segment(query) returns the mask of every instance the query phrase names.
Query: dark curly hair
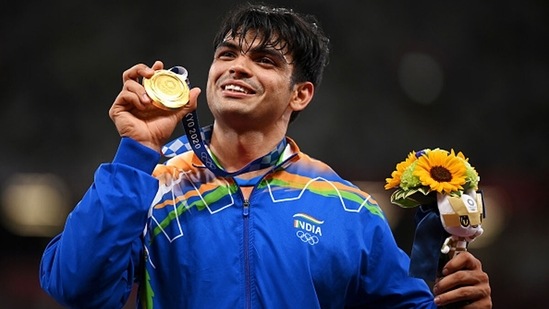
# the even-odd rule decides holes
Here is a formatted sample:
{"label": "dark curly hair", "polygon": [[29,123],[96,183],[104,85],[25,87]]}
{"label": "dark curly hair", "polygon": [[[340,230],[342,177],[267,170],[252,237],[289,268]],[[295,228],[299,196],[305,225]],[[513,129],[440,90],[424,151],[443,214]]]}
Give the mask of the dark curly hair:
{"label": "dark curly hair", "polygon": [[[222,22],[213,42],[214,50],[218,48],[229,35],[234,39],[238,37],[241,47],[245,36],[249,31],[256,32],[260,47],[277,46],[291,55],[293,60],[294,70],[292,78],[292,84],[309,81],[316,87],[321,83],[324,68],[328,64],[329,48],[329,40],[324,33],[315,17],[311,15],[305,15],[297,13],[290,9],[273,7],[261,4],[252,4],[248,3],[239,7],[227,15]],[[295,111],[291,116],[290,123],[298,115]]]}

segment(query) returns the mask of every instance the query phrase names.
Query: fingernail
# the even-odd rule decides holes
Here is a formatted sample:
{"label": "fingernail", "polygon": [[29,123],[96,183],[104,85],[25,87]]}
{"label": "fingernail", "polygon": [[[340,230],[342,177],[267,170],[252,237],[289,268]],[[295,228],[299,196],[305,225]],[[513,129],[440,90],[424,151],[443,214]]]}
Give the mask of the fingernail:
{"label": "fingernail", "polygon": [[434,300],[435,304],[438,305],[440,304],[440,297],[435,297]]}
{"label": "fingernail", "polygon": [[445,267],[442,271],[442,273],[444,276],[448,275],[448,271]]}

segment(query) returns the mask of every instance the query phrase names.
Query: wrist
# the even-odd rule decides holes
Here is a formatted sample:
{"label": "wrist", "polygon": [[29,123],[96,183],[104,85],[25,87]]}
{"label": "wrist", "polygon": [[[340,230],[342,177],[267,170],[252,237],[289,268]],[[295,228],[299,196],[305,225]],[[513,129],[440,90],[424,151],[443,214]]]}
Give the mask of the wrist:
{"label": "wrist", "polygon": [[160,152],[133,139],[128,137],[123,137],[120,142],[119,146],[112,163],[123,164],[140,170],[147,173],[152,173],[152,172],[158,163],[161,157]]}

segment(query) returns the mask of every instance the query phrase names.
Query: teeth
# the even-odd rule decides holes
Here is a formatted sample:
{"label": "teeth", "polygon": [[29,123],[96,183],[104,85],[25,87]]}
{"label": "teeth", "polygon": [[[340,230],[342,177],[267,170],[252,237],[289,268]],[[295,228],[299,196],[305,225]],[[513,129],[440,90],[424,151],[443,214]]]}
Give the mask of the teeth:
{"label": "teeth", "polygon": [[225,86],[225,90],[227,90],[239,92],[247,94],[248,92],[242,87],[235,85],[230,84],[232,85],[227,85]]}

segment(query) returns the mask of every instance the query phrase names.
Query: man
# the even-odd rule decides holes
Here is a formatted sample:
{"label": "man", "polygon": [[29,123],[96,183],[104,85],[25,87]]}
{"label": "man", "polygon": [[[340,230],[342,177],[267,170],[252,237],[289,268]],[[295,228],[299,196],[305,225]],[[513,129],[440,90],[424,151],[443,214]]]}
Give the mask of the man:
{"label": "man", "polygon": [[482,270],[480,262],[469,253],[460,254],[445,266],[444,276],[434,288],[434,298],[424,281],[407,276],[409,258],[397,247],[383,214],[373,198],[336,174],[331,168],[301,152],[295,142],[285,136],[290,121],[310,103],[327,62],[328,41],[312,17],[303,16],[286,9],[249,5],[229,14],[214,41],[215,51],[207,82],[207,101],[215,121],[205,133],[210,155],[200,158],[191,150],[174,150],[178,154],[163,165],[157,165],[162,147],[183,118],[196,108],[199,88],[191,89],[189,104],[175,111],[165,111],[155,106],[138,80],[151,77],[164,66],[158,60],[151,68],[139,63],[123,73],[123,88],[110,109],[110,115],[122,139],[113,163],[101,165],[96,172],[94,183],[67,219],[65,230],[50,243],[43,256],[40,277],[43,288],[63,305],[79,308],[121,308],[125,303],[135,281],[139,284],[139,305],[149,308],[430,308],[458,301],[468,301],[466,308],[491,308],[489,279]]}

